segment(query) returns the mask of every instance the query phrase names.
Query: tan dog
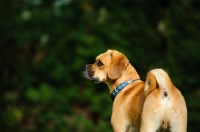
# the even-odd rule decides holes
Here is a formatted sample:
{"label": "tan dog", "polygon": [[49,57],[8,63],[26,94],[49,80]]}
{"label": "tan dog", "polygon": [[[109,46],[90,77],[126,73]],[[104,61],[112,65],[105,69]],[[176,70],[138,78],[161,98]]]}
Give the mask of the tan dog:
{"label": "tan dog", "polygon": [[[169,78],[165,72],[161,70],[150,71],[147,78],[146,87],[144,82],[140,80],[140,78],[136,71],[125,56],[121,53],[117,51],[113,50],[108,50],[108,51],[96,57],[96,62],[93,64],[88,64],[84,66],[84,70],[83,72],[85,77],[96,82],[102,82],[106,83],[109,87],[111,98],[114,100],[112,113],[111,122],[114,132],[139,132],[141,127],[141,132],[154,132],[162,128],[167,129],[170,125],[173,132],[186,132],[186,122],[187,114],[186,109],[185,102],[182,96],[178,90],[174,87]],[[176,102],[179,108],[172,103],[174,98],[177,98]],[[167,114],[168,109],[171,113]],[[156,75],[154,71],[158,71]],[[165,85],[163,89],[163,81]],[[147,97],[146,102],[145,99],[146,95]],[[144,104],[144,109],[142,108]],[[176,124],[179,122],[180,124]]]}

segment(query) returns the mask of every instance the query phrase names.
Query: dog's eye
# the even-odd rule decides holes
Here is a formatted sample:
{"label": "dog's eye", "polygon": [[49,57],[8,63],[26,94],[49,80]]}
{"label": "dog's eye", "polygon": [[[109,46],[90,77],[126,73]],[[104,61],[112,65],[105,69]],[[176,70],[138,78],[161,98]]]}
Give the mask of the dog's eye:
{"label": "dog's eye", "polygon": [[104,65],[101,61],[97,61],[97,66],[99,67]]}

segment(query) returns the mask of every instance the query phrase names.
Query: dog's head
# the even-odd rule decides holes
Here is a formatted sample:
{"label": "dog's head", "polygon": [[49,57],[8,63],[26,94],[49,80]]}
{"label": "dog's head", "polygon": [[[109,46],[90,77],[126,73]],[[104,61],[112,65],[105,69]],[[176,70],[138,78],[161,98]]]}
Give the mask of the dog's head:
{"label": "dog's head", "polygon": [[125,68],[129,63],[128,59],[121,53],[115,50],[108,50],[108,51],[96,57],[96,60],[94,64],[86,64],[83,68],[83,73],[86,78],[94,81],[97,83],[103,82],[107,82],[110,80],[115,80],[119,78],[122,74],[124,72]]}

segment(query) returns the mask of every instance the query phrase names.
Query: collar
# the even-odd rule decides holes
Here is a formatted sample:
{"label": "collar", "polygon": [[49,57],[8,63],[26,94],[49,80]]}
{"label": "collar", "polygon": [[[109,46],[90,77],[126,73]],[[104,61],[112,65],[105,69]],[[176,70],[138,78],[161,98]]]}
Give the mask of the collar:
{"label": "collar", "polygon": [[132,79],[127,81],[126,81],[120,84],[116,87],[117,88],[113,90],[110,96],[112,97],[110,98],[114,101],[115,98],[118,93],[129,84],[137,80],[141,80],[139,79],[134,79],[136,80]]}

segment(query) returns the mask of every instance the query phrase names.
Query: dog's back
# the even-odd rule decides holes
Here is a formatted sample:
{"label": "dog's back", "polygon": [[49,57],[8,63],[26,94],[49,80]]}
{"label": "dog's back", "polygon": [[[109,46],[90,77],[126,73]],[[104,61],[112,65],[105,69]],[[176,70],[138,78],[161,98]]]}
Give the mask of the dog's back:
{"label": "dog's back", "polygon": [[171,80],[168,75],[164,70],[160,69],[154,69],[149,72],[147,78],[145,85],[145,90],[144,90],[147,97],[146,98],[143,109],[142,117],[142,121],[141,132],[151,132],[161,129],[165,129],[169,128],[174,132],[186,132],[187,122],[187,111],[185,101],[179,90],[175,87],[171,81]]}

